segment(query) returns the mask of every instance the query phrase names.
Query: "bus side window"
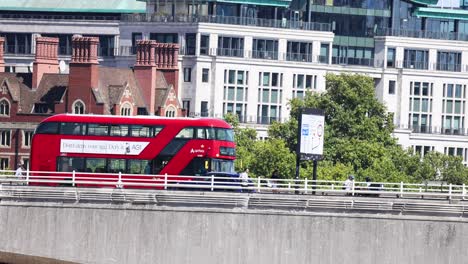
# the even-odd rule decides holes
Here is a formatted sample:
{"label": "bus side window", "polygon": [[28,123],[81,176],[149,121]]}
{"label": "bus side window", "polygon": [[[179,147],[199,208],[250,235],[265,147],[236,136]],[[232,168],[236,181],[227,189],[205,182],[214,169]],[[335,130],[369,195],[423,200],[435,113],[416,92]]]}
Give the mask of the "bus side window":
{"label": "bus side window", "polygon": [[109,127],[108,125],[100,124],[88,124],[87,135],[102,136],[108,136],[109,134]]}
{"label": "bus side window", "polygon": [[199,139],[206,139],[207,137],[207,130],[204,128],[197,128],[196,131],[196,136],[197,134],[196,138]]}
{"label": "bus side window", "polygon": [[128,136],[129,130],[129,126],[127,125],[111,125],[110,130],[110,136]]}
{"label": "bus side window", "polygon": [[175,138],[177,138],[192,139],[194,136],[194,128],[185,128],[183,129],[177,134]]}
{"label": "bus side window", "polygon": [[61,123],[60,128],[60,134],[71,135],[84,135],[85,129],[85,128],[84,124],[76,123]]}
{"label": "bus side window", "polygon": [[86,161],[86,171],[91,171],[97,173],[101,173],[106,172],[106,159],[102,158],[87,158]]}
{"label": "bus side window", "polygon": [[135,137],[150,137],[151,135],[151,127],[147,126],[136,125],[132,125],[130,131],[130,136]]}
{"label": "bus side window", "polygon": [[57,171],[70,172],[74,171],[78,172],[83,172],[84,158],[76,157],[59,157],[57,163]]}
{"label": "bus side window", "polygon": [[35,132],[35,134],[58,134],[59,123],[55,122],[48,122],[44,123],[41,123],[38,127]]}

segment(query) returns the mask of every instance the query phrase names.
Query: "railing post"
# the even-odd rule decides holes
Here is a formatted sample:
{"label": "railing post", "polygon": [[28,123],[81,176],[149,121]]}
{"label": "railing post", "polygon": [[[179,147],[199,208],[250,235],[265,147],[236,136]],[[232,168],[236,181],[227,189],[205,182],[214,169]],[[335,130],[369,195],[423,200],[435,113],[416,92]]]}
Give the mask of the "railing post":
{"label": "railing post", "polygon": [[167,190],[167,186],[168,180],[167,173],[165,173],[164,182],[164,189]]}
{"label": "railing post", "polygon": [[26,172],[26,185],[29,185],[29,178],[30,176],[29,167]]}
{"label": "railing post", "polygon": [[448,199],[451,200],[452,196],[451,198],[452,190],[452,185],[450,182],[449,187],[449,194]]}
{"label": "railing post", "polygon": [[466,193],[465,187],[465,184],[463,184],[462,187],[462,197],[463,201]]}
{"label": "railing post", "polygon": [[121,171],[119,171],[118,178],[118,182],[116,187],[118,188],[122,188],[123,186]]}
{"label": "railing post", "polygon": [[305,178],[304,187],[304,194],[307,194],[308,188],[308,178]]}
{"label": "railing post", "polygon": [[72,186],[75,187],[75,183],[76,173],[74,169],[72,172]]}
{"label": "railing post", "polygon": [[260,194],[261,190],[261,180],[260,176],[258,177],[257,178],[257,192],[259,192]]}
{"label": "railing post", "polygon": [[214,191],[214,175],[211,175],[211,191]]}
{"label": "railing post", "polygon": [[400,198],[402,198],[404,189],[404,183],[402,182],[400,182]]}
{"label": "railing post", "polygon": [[352,182],[352,196],[354,196],[355,192],[355,184],[353,180]]}

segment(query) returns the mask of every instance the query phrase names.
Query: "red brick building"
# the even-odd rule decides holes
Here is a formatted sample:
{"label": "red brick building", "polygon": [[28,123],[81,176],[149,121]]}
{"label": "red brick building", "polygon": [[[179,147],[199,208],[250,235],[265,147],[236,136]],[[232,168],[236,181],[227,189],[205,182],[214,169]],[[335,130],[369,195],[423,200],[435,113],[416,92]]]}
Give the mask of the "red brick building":
{"label": "red brick building", "polygon": [[179,70],[177,64],[179,48],[177,44],[163,44],[152,41],[138,41],[137,46],[137,59],[134,69],[112,68],[99,66],[97,53],[99,42],[98,38],[92,37],[74,37],[72,41],[72,60],[70,64],[69,74],[60,74],[58,58],[58,38],[38,37],[36,41],[36,52],[32,73],[6,73],[3,54],[4,46],[4,39],[0,37],[0,169],[10,168],[14,169],[18,163],[29,164],[29,156],[31,140],[35,128],[39,122],[48,116],[59,113],[127,115],[153,115],[175,117],[183,115],[180,102],[177,96]]}

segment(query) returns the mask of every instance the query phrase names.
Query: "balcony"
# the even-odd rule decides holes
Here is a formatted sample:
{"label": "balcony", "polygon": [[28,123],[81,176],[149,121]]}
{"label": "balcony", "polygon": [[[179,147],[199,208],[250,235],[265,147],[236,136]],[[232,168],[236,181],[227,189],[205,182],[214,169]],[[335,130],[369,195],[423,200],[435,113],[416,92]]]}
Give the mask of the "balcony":
{"label": "balcony", "polygon": [[251,58],[260,59],[274,60],[278,60],[278,52],[270,51],[257,50],[253,50],[251,53]]}
{"label": "balcony", "polygon": [[120,16],[116,15],[105,15],[107,16],[99,15],[88,15],[78,14],[74,15],[64,14],[50,14],[28,13],[23,14],[19,13],[0,13],[0,19],[19,20],[34,20],[32,21],[39,20],[70,20],[93,21],[105,21],[116,22],[120,20]]}
{"label": "balcony", "polygon": [[234,49],[222,48],[218,48],[216,52],[217,56],[237,57],[244,57],[244,49]]}
{"label": "balcony", "polygon": [[387,36],[406,37],[415,38],[430,39],[451,40],[464,41],[468,41],[468,34],[466,34],[455,32],[437,32],[433,31],[415,30],[397,29],[386,28],[382,29],[378,29],[375,35],[378,36]]}
{"label": "balcony", "polygon": [[217,16],[213,15],[201,16],[181,15],[175,16],[164,16],[153,14],[123,14],[121,18],[122,21],[133,23],[146,22],[160,22],[168,23],[166,22],[179,23],[208,23],[223,24],[247,26],[263,27],[272,28],[292,29],[314,31],[320,31],[331,32],[331,24],[327,23],[306,22],[298,21],[251,18],[228,16]]}
{"label": "balcony", "polygon": [[286,60],[289,61],[307,62],[311,62],[313,61],[313,57],[312,54],[298,53],[287,53],[286,56]]}
{"label": "balcony", "polygon": [[343,57],[339,57],[333,56],[332,59],[332,64],[349,65],[363,66],[370,67],[383,67],[383,61],[372,59],[374,58],[361,58]]}
{"label": "balcony", "polygon": [[402,125],[398,125],[394,127],[397,129],[405,129],[409,130],[413,133],[427,134],[442,135],[468,136],[468,129],[462,128],[464,127],[454,128],[450,128],[431,126],[414,126]]}
{"label": "balcony", "polygon": [[10,46],[5,46],[4,49],[6,55],[28,55],[32,54],[30,45],[8,45]]}

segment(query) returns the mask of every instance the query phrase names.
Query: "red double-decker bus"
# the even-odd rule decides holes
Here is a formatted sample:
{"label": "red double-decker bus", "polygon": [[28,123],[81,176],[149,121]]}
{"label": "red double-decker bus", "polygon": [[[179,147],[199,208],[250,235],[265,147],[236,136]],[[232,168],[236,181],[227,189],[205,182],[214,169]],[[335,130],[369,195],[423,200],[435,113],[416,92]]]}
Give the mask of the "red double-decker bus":
{"label": "red double-decker bus", "polygon": [[46,171],[94,173],[122,173],[134,175],[202,175],[209,171],[234,172],[235,146],[232,127],[223,120],[210,118],[179,118],[137,117],[59,114],[46,119],[38,126],[32,139],[31,158],[31,171]]}

